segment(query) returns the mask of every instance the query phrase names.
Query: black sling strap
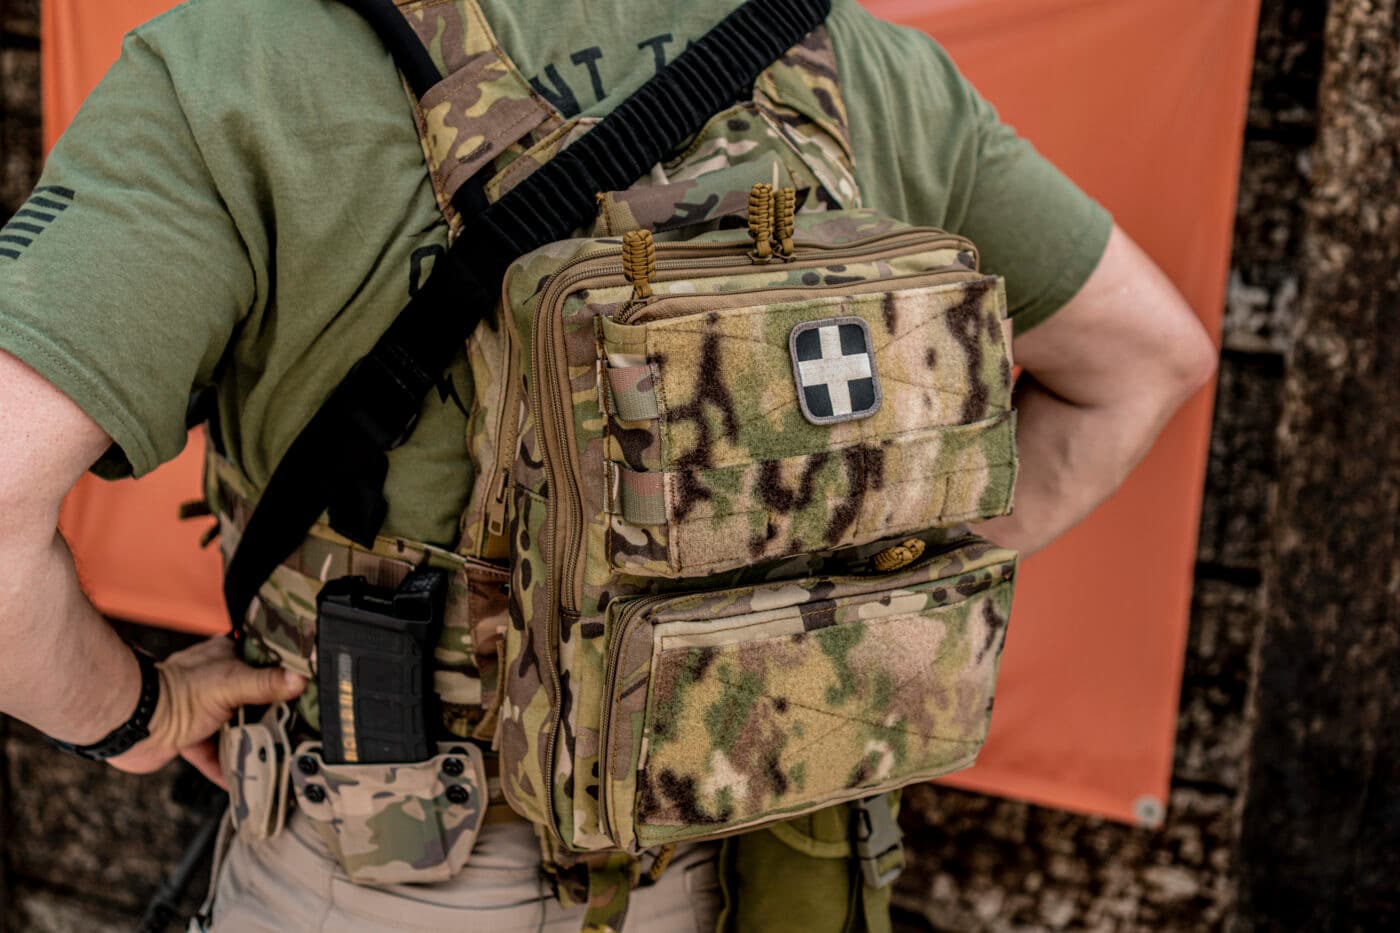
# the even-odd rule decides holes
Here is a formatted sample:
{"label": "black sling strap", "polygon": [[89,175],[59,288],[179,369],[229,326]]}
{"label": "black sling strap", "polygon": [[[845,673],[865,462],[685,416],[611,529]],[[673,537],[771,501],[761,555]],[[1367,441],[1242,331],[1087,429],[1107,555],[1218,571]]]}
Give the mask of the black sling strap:
{"label": "black sling strap", "polygon": [[[383,494],[389,451],[404,442],[413,430],[424,398],[483,316],[491,312],[510,262],[538,247],[567,237],[595,214],[597,192],[626,188],[751,87],[759,74],[827,17],[831,0],[748,0],[642,87],[589,132],[493,204],[486,206],[479,179],[465,185],[456,202],[465,217],[458,240],[374,347],[352,369],[294,441],[268,483],[226,570],[223,595],[237,634],[256,590],[292,552],[324,511],[335,531],[365,546],[371,546],[388,510]],[[440,76],[391,0],[342,0],[367,17],[402,68],[411,68],[410,83],[420,95]]]}

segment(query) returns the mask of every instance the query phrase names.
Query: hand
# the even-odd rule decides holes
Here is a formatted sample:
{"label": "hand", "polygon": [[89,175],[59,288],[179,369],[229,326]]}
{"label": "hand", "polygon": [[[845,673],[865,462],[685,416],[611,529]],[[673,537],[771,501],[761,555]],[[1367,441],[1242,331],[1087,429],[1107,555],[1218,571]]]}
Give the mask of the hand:
{"label": "hand", "polygon": [[158,665],[161,683],[161,692],[150,726],[150,736],[126,752],[107,762],[120,770],[140,774],[157,771],[178,756],[183,757],[214,783],[227,789],[220,768],[215,733],[241,706],[270,704],[294,699],[303,693],[307,682],[300,675],[278,668],[254,668],[235,658],[231,640],[219,636],[176,653]]}

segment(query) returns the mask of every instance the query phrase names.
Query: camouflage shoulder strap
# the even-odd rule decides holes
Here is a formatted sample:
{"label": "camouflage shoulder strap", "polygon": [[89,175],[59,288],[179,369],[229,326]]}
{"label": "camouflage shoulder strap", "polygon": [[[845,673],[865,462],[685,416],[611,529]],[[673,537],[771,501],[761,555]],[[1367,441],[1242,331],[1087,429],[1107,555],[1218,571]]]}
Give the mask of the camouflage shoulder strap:
{"label": "camouflage shoulder strap", "polygon": [[455,239],[462,227],[461,212],[452,201],[471,178],[492,174],[488,169],[508,148],[532,133],[551,131],[564,123],[562,115],[535,90],[496,40],[477,0],[394,0],[399,12],[444,78],[423,93],[409,85],[409,96],[435,195],[449,225],[449,239]]}
{"label": "camouflage shoulder strap", "polygon": [[846,105],[839,78],[837,61],[828,30],[823,26],[813,31],[761,74],[755,86],[755,98],[776,116],[779,129],[821,183],[821,196],[832,201],[823,207],[859,208],[861,201],[855,174],[855,156],[850,137]]}

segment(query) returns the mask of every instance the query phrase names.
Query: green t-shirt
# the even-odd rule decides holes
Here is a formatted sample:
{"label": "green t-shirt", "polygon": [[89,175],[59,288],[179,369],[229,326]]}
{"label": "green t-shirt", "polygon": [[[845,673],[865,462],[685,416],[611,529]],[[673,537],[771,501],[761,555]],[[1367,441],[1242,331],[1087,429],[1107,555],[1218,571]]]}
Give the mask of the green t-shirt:
{"label": "green t-shirt", "polygon": [[[446,244],[446,227],[436,205],[410,109],[388,54],[358,15],[334,0],[192,0],[130,34],[122,54],[53,151],[36,193],[0,235],[0,348],[17,356],[74,399],[116,442],[97,470],[105,475],[145,474],[184,446],[186,406],[192,389],[217,384],[225,444],[252,483],[260,488],[311,414],[405,304],[424,255]],[[964,233],[980,245],[986,270],[1007,276],[1009,300],[1020,331],[1048,317],[1077,291],[1102,255],[1111,223],[1108,215],[999,120],[934,42],[917,32],[878,21],[851,0],[836,0],[829,25],[847,105],[863,201],[898,218]],[[546,0],[482,0],[500,44],[537,88],[565,113],[604,114],[736,5],[738,0],[569,4]],[[438,543],[452,542],[472,477],[463,408],[447,393],[431,395],[411,442],[391,454],[386,532]],[[471,381],[460,355],[451,374],[462,403],[471,404]]]}

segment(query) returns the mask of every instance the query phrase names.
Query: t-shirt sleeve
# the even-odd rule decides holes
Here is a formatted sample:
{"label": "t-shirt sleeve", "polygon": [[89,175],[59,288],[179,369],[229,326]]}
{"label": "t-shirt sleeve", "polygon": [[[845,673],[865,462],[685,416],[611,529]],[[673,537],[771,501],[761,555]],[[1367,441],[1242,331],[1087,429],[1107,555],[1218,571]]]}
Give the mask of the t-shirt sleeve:
{"label": "t-shirt sleeve", "polygon": [[969,237],[979,248],[983,270],[1006,278],[1009,309],[1018,334],[1044,321],[1076,295],[1102,257],[1113,224],[1110,214],[999,118],[996,111],[959,72],[943,48],[922,32],[880,21],[849,0],[841,0],[830,20],[864,204],[910,222],[937,226]]}
{"label": "t-shirt sleeve", "polygon": [[135,34],[124,43],[122,56],[97,88],[51,154],[37,189],[0,233],[0,347],[25,362],[71,398],[112,437],[115,446],[93,470],[105,476],[142,475],[178,454],[185,443],[187,402],[193,388],[209,383],[232,333],[255,296],[255,276],[239,233],[224,207],[162,59]]}

